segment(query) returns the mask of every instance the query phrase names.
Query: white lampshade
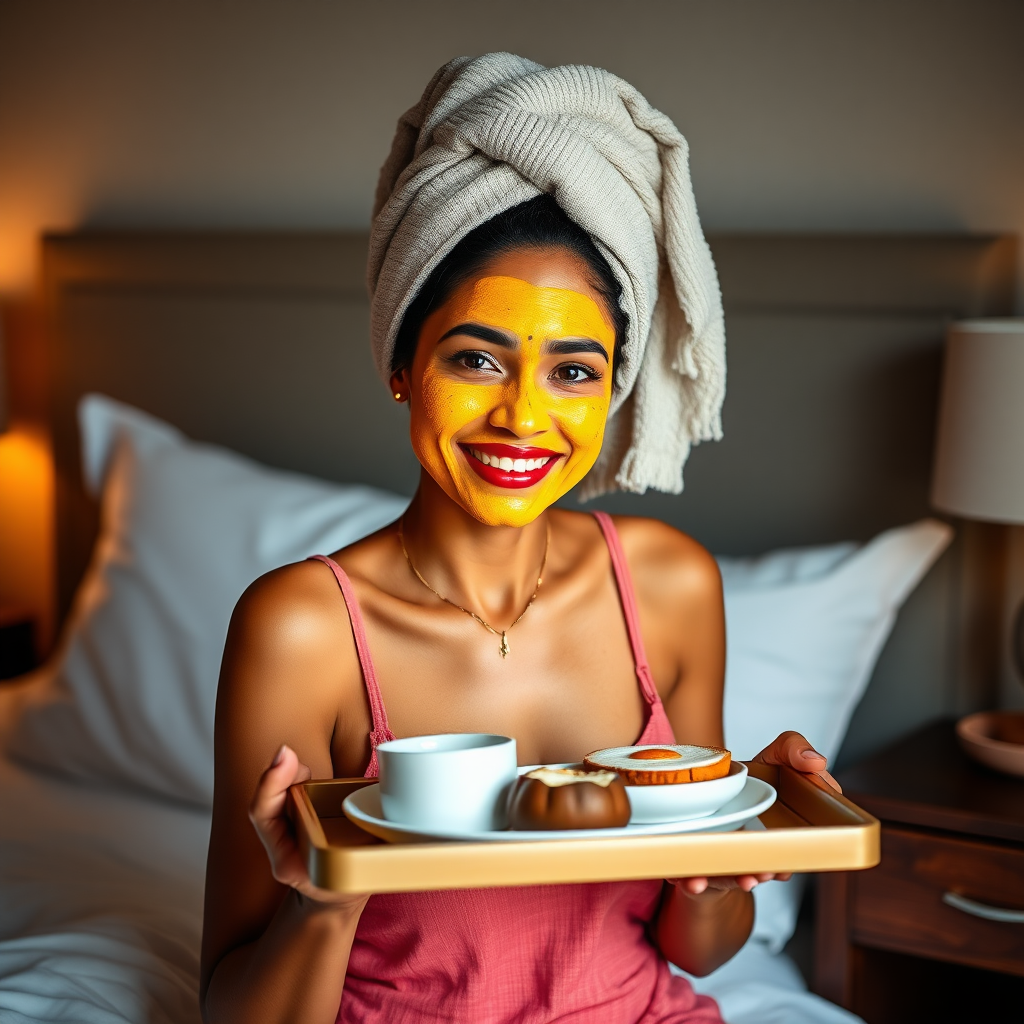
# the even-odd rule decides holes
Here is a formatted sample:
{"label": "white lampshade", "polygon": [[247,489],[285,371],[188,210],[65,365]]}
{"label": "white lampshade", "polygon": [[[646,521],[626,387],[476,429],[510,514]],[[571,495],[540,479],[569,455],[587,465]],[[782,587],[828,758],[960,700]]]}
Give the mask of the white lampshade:
{"label": "white lampshade", "polygon": [[948,332],[931,500],[935,506],[963,517],[1007,523],[1024,523],[1024,318],[965,321],[953,324]]}

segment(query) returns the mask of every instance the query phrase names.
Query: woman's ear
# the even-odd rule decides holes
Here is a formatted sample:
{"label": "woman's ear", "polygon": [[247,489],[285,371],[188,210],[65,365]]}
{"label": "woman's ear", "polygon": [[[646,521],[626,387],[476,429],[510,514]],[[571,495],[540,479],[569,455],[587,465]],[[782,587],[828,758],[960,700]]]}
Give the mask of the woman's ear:
{"label": "woman's ear", "polygon": [[406,367],[394,372],[391,376],[389,381],[393,397],[396,402],[408,402],[410,395],[410,390],[409,373]]}

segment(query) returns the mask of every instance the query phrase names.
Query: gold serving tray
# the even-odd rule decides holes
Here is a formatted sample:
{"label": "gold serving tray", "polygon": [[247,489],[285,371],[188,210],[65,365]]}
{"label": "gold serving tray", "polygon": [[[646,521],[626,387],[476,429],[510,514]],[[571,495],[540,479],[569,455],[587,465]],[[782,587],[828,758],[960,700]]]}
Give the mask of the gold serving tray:
{"label": "gold serving tray", "polygon": [[765,829],[734,832],[492,843],[426,841],[390,844],[369,835],[346,817],[341,806],[348,793],[377,780],[360,778],[311,781],[291,787],[287,809],[314,885],[343,893],[378,893],[755,873],[853,870],[871,868],[880,860],[880,822],[816,778],[789,769],[747,762],[749,774],[771,784],[779,794],[776,803],[759,817]]}

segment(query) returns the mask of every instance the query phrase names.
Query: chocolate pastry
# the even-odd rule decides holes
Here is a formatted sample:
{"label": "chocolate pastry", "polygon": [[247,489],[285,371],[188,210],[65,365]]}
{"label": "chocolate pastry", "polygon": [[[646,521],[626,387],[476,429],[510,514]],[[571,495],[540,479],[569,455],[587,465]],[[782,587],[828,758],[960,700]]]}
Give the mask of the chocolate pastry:
{"label": "chocolate pastry", "polygon": [[609,771],[589,771],[542,767],[520,776],[514,785],[510,799],[509,816],[511,828],[519,830],[554,830],[591,829],[621,827],[628,823],[631,811],[624,785],[616,773]]}

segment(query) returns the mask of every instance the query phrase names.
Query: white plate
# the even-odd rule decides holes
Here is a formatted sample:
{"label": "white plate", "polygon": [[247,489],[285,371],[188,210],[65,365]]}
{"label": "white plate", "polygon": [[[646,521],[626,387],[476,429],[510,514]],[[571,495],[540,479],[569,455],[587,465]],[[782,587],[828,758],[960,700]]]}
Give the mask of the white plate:
{"label": "white plate", "polygon": [[729,773],[720,778],[706,781],[677,784],[638,786],[626,785],[626,791],[631,807],[630,824],[651,824],[706,817],[718,811],[743,791],[747,774],[747,766],[739,762],[731,762]]}
{"label": "white plate", "polygon": [[595,839],[719,831],[736,831],[765,811],[775,802],[776,792],[771,786],[758,779],[748,777],[741,793],[712,815],[681,821],[631,825],[619,828],[539,831],[494,831],[463,833],[407,826],[384,819],[381,808],[378,783],[363,787],[350,794],[343,802],[343,810],[350,820],[371,834],[390,842],[406,842],[425,839],[489,842],[550,841],[569,839]]}

